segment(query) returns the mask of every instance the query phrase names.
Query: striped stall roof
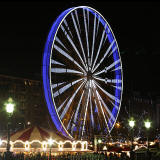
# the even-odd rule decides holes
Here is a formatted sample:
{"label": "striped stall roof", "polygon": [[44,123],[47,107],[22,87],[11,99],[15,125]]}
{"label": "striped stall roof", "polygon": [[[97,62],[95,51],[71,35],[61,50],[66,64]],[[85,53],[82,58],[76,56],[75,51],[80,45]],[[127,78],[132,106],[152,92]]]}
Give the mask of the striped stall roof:
{"label": "striped stall roof", "polygon": [[[34,127],[30,127],[26,129],[18,131],[14,133],[12,133],[10,138],[13,142],[17,140],[21,140],[25,142],[25,141],[29,141],[30,142],[34,140],[45,141],[46,141],[50,138],[54,139],[58,141],[61,140],[65,140],[65,138],[60,135],[59,135],[54,131],[50,131],[46,129],[36,126],[32,126]],[[6,139],[6,137],[2,138],[5,139]]]}

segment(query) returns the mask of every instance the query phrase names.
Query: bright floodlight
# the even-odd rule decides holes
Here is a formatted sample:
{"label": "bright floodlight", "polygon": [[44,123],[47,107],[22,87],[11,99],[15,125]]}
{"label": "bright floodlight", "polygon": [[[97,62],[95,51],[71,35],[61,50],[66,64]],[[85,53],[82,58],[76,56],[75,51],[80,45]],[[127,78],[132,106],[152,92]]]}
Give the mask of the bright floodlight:
{"label": "bright floodlight", "polygon": [[151,126],[151,122],[147,121],[145,123],[144,121],[145,124],[145,126],[148,130]]}
{"label": "bright floodlight", "polygon": [[53,143],[53,139],[51,137],[48,141],[49,145],[51,146]]}
{"label": "bright floodlight", "polygon": [[2,140],[0,138],[0,147],[2,144]]}
{"label": "bright floodlight", "polygon": [[10,103],[6,104],[6,109],[7,113],[13,113],[14,109],[14,104]]}
{"label": "bright floodlight", "polygon": [[130,120],[129,123],[129,125],[132,129],[135,125],[135,121],[134,120]]}

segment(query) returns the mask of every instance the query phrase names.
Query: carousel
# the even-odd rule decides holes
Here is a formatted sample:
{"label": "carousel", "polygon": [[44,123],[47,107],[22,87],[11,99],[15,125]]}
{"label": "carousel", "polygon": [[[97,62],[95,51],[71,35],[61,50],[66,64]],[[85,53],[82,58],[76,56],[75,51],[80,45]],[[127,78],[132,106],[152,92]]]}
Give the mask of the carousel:
{"label": "carousel", "polygon": [[[65,151],[69,152],[78,151],[85,151],[89,150],[87,148],[88,146],[87,141],[74,141],[68,140],[64,137],[53,131],[50,131],[46,129],[36,126],[32,127],[30,127],[26,129],[17,131],[17,132],[11,134],[10,140],[11,150],[13,152],[51,152],[49,151],[56,152],[60,152]],[[7,143],[7,138],[5,137],[1,139],[0,140],[0,152],[4,152],[6,151]]]}

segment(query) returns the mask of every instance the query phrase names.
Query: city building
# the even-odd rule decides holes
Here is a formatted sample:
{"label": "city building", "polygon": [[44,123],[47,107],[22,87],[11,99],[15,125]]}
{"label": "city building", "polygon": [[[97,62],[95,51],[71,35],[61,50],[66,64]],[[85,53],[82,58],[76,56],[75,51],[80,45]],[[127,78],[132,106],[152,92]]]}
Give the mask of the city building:
{"label": "city building", "polygon": [[16,130],[21,128],[25,128],[29,125],[40,125],[48,128],[51,124],[52,123],[49,124],[50,120],[50,116],[48,115],[48,111],[46,106],[45,101],[43,94],[43,90],[42,83],[41,81],[27,79],[15,77],[8,76],[4,75],[0,75],[0,135],[6,132],[7,126],[6,127],[7,121],[7,117],[5,110],[5,105],[4,105],[8,99],[8,98],[12,98],[15,104],[15,110],[12,116],[12,122],[11,129],[12,129]]}

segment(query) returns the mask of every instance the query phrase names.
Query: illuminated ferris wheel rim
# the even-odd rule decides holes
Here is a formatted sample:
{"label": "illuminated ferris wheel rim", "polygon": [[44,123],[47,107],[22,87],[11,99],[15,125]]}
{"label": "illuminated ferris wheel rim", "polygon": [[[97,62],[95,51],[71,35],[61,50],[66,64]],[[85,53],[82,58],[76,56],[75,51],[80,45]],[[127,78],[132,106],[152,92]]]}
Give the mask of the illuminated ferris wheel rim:
{"label": "illuminated ferris wheel rim", "polygon": [[[55,43],[55,39],[58,31],[65,18],[71,13],[75,10],[80,9],[87,9],[93,14],[94,14],[99,17],[99,19],[103,26],[106,25],[111,33],[111,36],[113,36],[113,39],[117,48],[119,58],[121,67],[122,69],[122,64],[119,51],[118,45],[114,35],[110,26],[106,20],[99,12],[92,8],[87,6],[78,6],[80,7],[76,7],[70,8],[61,13],[54,23],[49,33],[45,48],[45,52],[44,53],[47,53],[47,58],[45,54],[44,54],[43,63],[43,80],[45,96],[50,114],[51,114],[52,119],[57,129],[63,133],[63,135],[68,136],[71,138],[73,138],[73,136],[69,133],[61,120],[57,110],[57,107],[52,107],[55,106],[56,106],[53,95],[53,92],[50,92],[51,88],[52,88],[51,84],[51,59],[52,55],[53,47]],[[121,68],[121,74],[122,84],[121,83],[122,88],[119,102],[119,106],[118,111],[116,115],[114,123],[111,128],[110,131],[111,131],[114,126],[120,110],[122,97],[123,89],[123,72]],[[46,78],[46,74],[48,74],[49,72],[49,77],[47,76]],[[112,113],[113,111],[116,108],[113,108]],[[52,46],[51,44],[52,41]],[[58,120],[57,118],[58,115]],[[46,62],[47,60],[47,64]],[[112,49],[113,51],[113,48]],[[115,60],[115,57],[114,58]],[[60,127],[61,126],[63,127]]]}

